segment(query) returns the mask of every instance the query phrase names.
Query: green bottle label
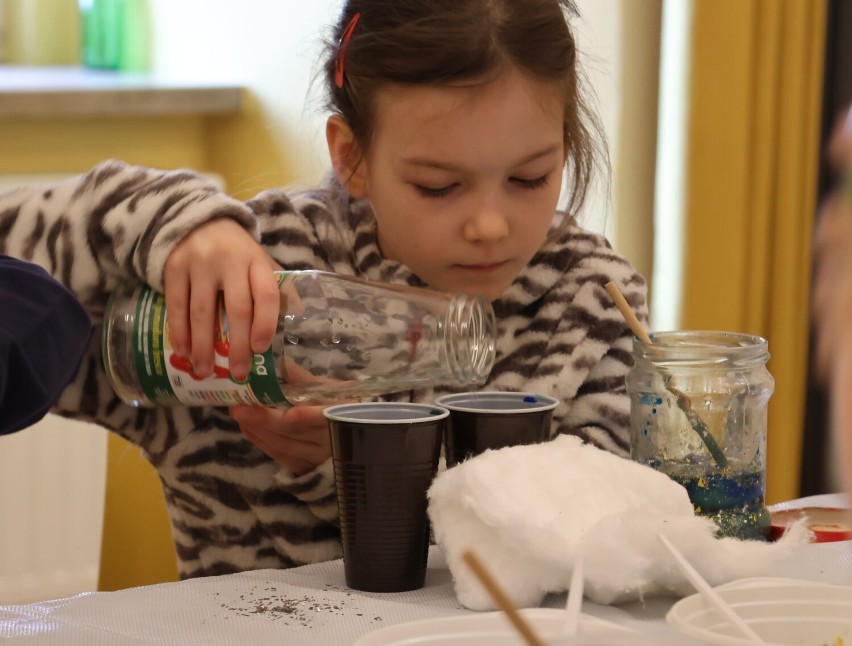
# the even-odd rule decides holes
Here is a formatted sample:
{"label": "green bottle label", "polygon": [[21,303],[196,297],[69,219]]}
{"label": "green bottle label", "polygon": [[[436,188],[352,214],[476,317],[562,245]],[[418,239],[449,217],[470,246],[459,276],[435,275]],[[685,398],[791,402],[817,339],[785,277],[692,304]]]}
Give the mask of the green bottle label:
{"label": "green bottle label", "polygon": [[142,285],[134,294],[136,302],[136,314],[134,324],[133,354],[139,380],[146,397],[158,403],[167,405],[180,402],[189,405],[227,406],[241,404],[257,404],[267,406],[290,405],[279,384],[275,368],[275,359],[271,348],[262,354],[255,354],[248,377],[244,382],[237,381],[230,375],[228,363],[228,324],[224,308],[220,305],[215,328],[215,357],[213,374],[203,379],[194,374],[189,360],[175,355],[170,342],[164,295]]}

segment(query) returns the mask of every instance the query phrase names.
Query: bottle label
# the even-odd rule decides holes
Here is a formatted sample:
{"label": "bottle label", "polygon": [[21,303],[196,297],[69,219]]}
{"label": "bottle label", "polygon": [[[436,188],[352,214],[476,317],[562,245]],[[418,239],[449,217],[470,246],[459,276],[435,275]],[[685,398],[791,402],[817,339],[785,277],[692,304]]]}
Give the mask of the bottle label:
{"label": "bottle label", "polygon": [[248,377],[244,382],[236,381],[230,374],[228,364],[228,325],[224,307],[220,305],[215,326],[213,374],[203,379],[194,374],[189,360],[175,355],[170,342],[164,295],[146,286],[140,286],[135,294],[136,312],[134,327],[133,354],[140,383],[146,396],[161,404],[174,404],[224,406],[243,404],[257,404],[265,406],[285,406],[289,404],[278,382],[272,349],[254,356]]}

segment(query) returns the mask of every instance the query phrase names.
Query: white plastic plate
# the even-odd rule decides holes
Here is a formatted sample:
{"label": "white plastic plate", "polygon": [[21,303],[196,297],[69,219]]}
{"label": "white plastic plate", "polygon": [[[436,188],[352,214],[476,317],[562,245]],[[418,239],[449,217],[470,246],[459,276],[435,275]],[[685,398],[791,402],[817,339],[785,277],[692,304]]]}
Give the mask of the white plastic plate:
{"label": "white plastic plate", "polygon": [[[387,627],[370,633],[356,641],[354,646],[434,646],[448,644],[466,646],[521,646],[525,643],[503,612],[488,612],[415,621]],[[558,637],[566,611],[559,609],[536,608],[520,610],[522,615],[541,638],[554,645],[561,644],[641,644],[641,636],[631,629],[587,615],[580,615],[580,637],[562,641]]]}
{"label": "white plastic plate", "polygon": [[[840,586],[801,580],[764,577],[752,579],[741,579],[716,588],[719,593],[762,639],[773,645],[791,645],[814,646],[842,644],[852,646],[852,586]],[[682,633],[710,644],[736,646],[753,644],[699,595],[695,594],[675,603],[666,616],[668,623]]]}

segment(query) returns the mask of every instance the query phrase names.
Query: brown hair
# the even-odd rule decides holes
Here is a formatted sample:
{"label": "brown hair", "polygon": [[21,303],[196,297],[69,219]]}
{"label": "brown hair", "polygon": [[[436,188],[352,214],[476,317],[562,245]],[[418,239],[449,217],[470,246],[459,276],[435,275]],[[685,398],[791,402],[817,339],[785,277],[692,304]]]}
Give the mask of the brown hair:
{"label": "brown hair", "polygon": [[[366,151],[373,133],[375,96],[385,84],[420,85],[455,85],[489,80],[510,66],[539,79],[562,84],[565,99],[564,130],[568,172],[572,188],[567,208],[569,214],[575,214],[584,202],[597,162],[608,164],[602,145],[602,130],[596,115],[584,97],[584,85],[569,19],[578,15],[573,0],[347,0],[327,46],[324,73],[328,109],[346,119],[362,152]],[[345,50],[342,88],[334,81],[342,50]],[[341,39],[356,13],[360,15],[349,39]]]}

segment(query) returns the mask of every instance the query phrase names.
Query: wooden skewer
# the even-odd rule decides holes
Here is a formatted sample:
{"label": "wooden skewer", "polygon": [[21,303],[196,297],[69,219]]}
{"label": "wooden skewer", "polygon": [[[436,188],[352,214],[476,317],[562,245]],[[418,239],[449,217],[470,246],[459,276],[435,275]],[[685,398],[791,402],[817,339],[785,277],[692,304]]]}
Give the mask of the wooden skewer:
{"label": "wooden skewer", "polygon": [[475,554],[471,550],[467,550],[462,553],[462,558],[470,568],[496,604],[503,610],[518,632],[529,646],[545,646],[544,642],[538,636],[527,621],[522,617],[513,603]]}
{"label": "wooden skewer", "polygon": [[662,532],[657,536],[673,556],[680,570],[702,596],[708,602],[727,619],[729,623],[740,631],[746,639],[755,643],[766,643],[743,618],[739,616],[736,612],[702,576],[689,562],[683,555],[669,540]]}
{"label": "wooden skewer", "polygon": [[645,343],[650,345],[652,340],[621,292],[614,282],[610,281],[605,284],[605,288],[609,294],[630,328],[637,337]]}

